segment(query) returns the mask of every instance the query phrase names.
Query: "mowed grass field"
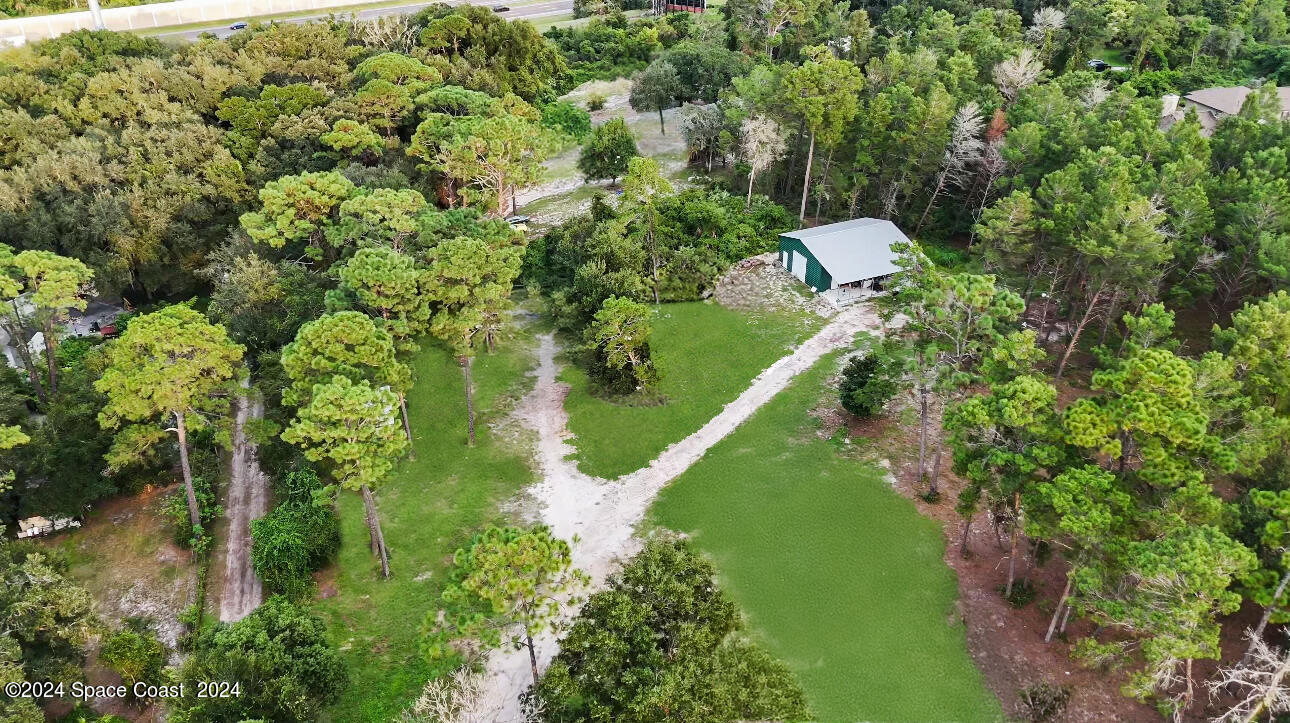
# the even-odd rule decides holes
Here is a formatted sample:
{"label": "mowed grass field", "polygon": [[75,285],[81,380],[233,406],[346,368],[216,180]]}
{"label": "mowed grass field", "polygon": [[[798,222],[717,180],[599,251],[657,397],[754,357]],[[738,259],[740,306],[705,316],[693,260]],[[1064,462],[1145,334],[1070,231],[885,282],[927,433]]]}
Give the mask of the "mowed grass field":
{"label": "mowed grass field", "polygon": [[698,430],[728,403],[736,398],[762,370],[790,351],[789,347],[811,336],[824,322],[813,314],[751,314],[731,310],[711,302],[667,303],[656,307],[651,350],[662,376],[657,390],[667,402],[648,406],[633,406],[595,396],[586,373],[575,364],[565,363],[560,378],[572,387],[565,404],[580,470],[588,474],[613,479],[644,466],[671,444]]}
{"label": "mowed grass field", "polygon": [[477,445],[467,448],[464,392],[461,369],[447,353],[429,341],[414,360],[415,386],[407,398],[417,458],[400,462],[388,483],[376,492],[385,538],[390,549],[391,579],[381,580],[378,563],[371,553],[359,494],[341,492],[342,546],[337,564],[325,572],[322,598],[313,605],[326,622],[333,642],[342,651],[351,679],[340,701],[329,710],[329,721],[392,721],[419,693],[433,671],[419,656],[419,629],[427,612],[436,608],[453,552],[485,524],[503,522],[497,504],[533,480],[523,448],[493,435],[489,427],[532,382],[526,375],[533,362],[523,339],[507,339],[493,356],[481,352],[474,363],[477,418]]}
{"label": "mowed grass field", "polygon": [[790,665],[803,685],[816,720],[825,723],[868,721],[899,723],[1001,721],[1001,708],[967,654],[964,629],[954,613],[956,581],[942,559],[944,546],[941,529],[888,486],[881,470],[839,455],[836,442],[817,437],[818,422],[809,417],[839,359],[831,354],[798,379],[661,493],[650,514],[656,524],[688,534],[715,561],[725,589],[737,600],[748,619],[750,632]]}

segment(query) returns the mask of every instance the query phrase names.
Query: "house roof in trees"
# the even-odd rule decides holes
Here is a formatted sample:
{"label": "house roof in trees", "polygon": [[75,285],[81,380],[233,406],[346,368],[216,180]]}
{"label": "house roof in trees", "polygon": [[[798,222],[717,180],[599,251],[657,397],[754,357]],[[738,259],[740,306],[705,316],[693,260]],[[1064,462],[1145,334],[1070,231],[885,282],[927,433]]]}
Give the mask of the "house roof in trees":
{"label": "house roof in trees", "polygon": [[[1216,87],[1197,90],[1183,96],[1184,99],[1192,103],[1214,109],[1226,115],[1235,115],[1239,112],[1251,89],[1245,86],[1236,86],[1232,87]],[[1290,86],[1277,88],[1283,113],[1290,110]]]}
{"label": "house roof in trees", "polygon": [[782,237],[792,238],[800,241],[828,273],[835,284],[845,284],[867,279],[882,277],[898,272],[900,268],[895,264],[898,254],[890,248],[893,243],[907,243],[910,239],[890,220],[862,218],[848,221],[782,233]]}

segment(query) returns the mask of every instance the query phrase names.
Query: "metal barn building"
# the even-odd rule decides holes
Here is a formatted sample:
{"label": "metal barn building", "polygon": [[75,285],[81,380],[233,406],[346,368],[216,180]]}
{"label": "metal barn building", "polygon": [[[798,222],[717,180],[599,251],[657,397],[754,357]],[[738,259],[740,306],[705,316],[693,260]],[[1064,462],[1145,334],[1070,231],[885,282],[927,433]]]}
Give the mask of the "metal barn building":
{"label": "metal barn building", "polygon": [[908,242],[908,238],[889,220],[862,218],[849,221],[783,233],[779,236],[779,261],[786,269],[813,289],[838,305],[846,304],[882,289],[883,282],[900,269],[895,263],[898,254],[891,249],[892,244]]}

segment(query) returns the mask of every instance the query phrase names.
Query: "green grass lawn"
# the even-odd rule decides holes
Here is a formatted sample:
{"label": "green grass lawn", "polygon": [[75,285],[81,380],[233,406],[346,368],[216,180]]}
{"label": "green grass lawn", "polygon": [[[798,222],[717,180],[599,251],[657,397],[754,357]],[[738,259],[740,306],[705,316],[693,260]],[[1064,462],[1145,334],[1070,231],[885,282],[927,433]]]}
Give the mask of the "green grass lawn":
{"label": "green grass lawn", "polygon": [[1132,55],[1127,48],[1108,47],[1104,47],[1099,54],[1095,54],[1091,57],[1099,58],[1113,66],[1130,66],[1132,59]]}
{"label": "green grass lawn", "polygon": [[343,491],[340,506],[343,542],[337,565],[333,568],[336,595],[316,602],[315,609],[326,621],[333,641],[341,650],[351,678],[340,702],[329,711],[330,721],[392,721],[419,693],[432,671],[418,656],[419,628],[426,613],[436,606],[453,551],[483,525],[500,520],[497,503],[533,480],[523,449],[490,433],[488,424],[531,384],[525,373],[532,365],[525,338],[507,340],[493,356],[481,353],[474,364],[479,442],[474,448],[466,448],[465,407],[460,369],[443,350],[428,343],[414,361],[416,380],[408,399],[417,460],[401,462],[390,481],[376,493],[384,534],[391,553],[391,579],[380,580],[379,565],[370,553],[359,495]]}
{"label": "green grass lawn", "polygon": [[696,431],[739,395],[762,370],[789,352],[788,347],[810,336],[823,323],[817,316],[804,314],[750,314],[730,310],[715,303],[691,302],[657,306],[651,350],[662,375],[658,390],[668,401],[662,405],[632,406],[611,402],[593,395],[586,373],[575,364],[566,364],[560,378],[572,387],[565,403],[580,470],[595,476],[614,478],[641,468],[671,444]]}
{"label": "green grass lawn", "polygon": [[956,581],[942,559],[944,544],[940,528],[889,487],[881,471],[839,454],[837,443],[816,437],[817,423],[807,415],[839,358],[831,355],[818,363],[664,491],[650,514],[656,524],[687,533],[716,564],[724,587],[745,611],[751,632],[794,669],[806,692],[814,715],[823,723],[869,721],[896,723],[1000,721],[1003,713],[967,653],[964,630],[954,611]]}

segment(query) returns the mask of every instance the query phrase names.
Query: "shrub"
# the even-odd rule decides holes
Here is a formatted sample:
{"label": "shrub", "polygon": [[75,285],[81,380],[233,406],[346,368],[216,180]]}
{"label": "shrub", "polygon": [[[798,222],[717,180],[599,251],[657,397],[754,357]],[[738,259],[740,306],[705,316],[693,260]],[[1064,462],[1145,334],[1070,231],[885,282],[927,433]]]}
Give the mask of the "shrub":
{"label": "shrub", "polygon": [[579,142],[583,141],[591,131],[591,120],[588,112],[566,101],[558,101],[544,106],[542,112],[541,125],[570,137]]}
{"label": "shrub", "polygon": [[922,247],[928,259],[936,266],[950,271],[963,269],[971,260],[970,255],[962,249],[944,244],[926,243]]}
{"label": "shrub", "polygon": [[607,102],[607,97],[602,93],[592,93],[587,96],[586,102],[587,110],[592,112],[600,110],[604,108]]}
{"label": "shrub", "polygon": [[340,534],[338,518],[332,508],[307,502],[289,501],[280,505],[266,516],[251,523],[253,566],[268,590],[292,599],[300,599],[312,590],[311,573],[331,561],[339,548]]}
{"label": "shrub", "polygon": [[100,649],[99,657],[108,667],[121,676],[123,683],[131,689],[135,683],[157,684],[161,682],[167,655],[165,647],[151,632],[144,629],[127,629],[113,634],[104,641]]}
{"label": "shrub", "polygon": [[1038,723],[1054,719],[1063,712],[1069,700],[1070,693],[1067,688],[1046,683],[1040,683],[1027,686],[1018,691],[1021,703],[1021,708],[1026,720]]}
{"label": "shrub", "polygon": [[[755,644],[740,637],[741,619],[734,602],[715,584],[715,569],[683,541],[655,539],[608,581],[608,588],[589,597],[561,644],[561,650],[535,689],[537,707],[545,708],[547,720],[622,720],[651,721],[682,720],[809,720],[805,697],[789,668]],[[671,700],[674,707],[666,712],[659,709],[658,700]]]}
{"label": "shrub", "polygon": [[[1029,579],[1023,578],[1014,579],[1014,581],[1010,595],[1005,598],[1010,606],[1017,609],[1023,608],[1037,597],[1038,591],[1035,586]],[[1006,586],[998,586],[997,589],[1001,596],[1006,590]]]}
{"label": "shrub", "polygon": [[303,466],[292,469],[281,475],[276,476],[273,481],[274,492],[276,496],[284,502],[295,502],[306,503],[315,501],[316,494],[325,489],[326,484],[312,467]]}
{"label": "shrub", "polygon": [[578,163],[578,167],[588,180],[605,179],[615,180],[626,174],[629,162],[634,157],[639,155],[634,136],[622,118],[616,118],[595,127],[581,152]]}
{"label": "shrub", "polygon": [[880,413],[887,402],[893,397],[897,390],[895,375],[895,361],[885,357],[878,351],[873,351],[861,356],[852,357],[843,371],[839,391],[842,406],[851,413],[861,418],[868,418]]}
{"label": "shrub", "polygon": [[[337,700],[347,682],[347,674],[339,654],[328,645],[325,628],[321,620],[304,608],[294,605],[281,597],[273,597],[248,617],[231,624],[217,624],[201,631],[195,650],[179,671],[179,681],[185,685],[185,697],[172,701],[171,723],[203,723],[207,721],[240,721],[259,718],[284,723],[292,723],[316,720],[325,706]],[[240,684],[237,697],[197,699],[196,681],[228,681]]]}
{"label": "shrub", "polygon": [[[164,502],[163,513],[171,522],[176,543],[190,549],[197,539],[190,522],[185,490],[181,485]],[[207,528],[211,523],[223,513],[222,507],[217,504],[217,498],[207,475],[193,477],[193,485],[203,528]]]}
{"label": "shrub", "polygon": [[618,394],[628,394],[651,387],[658,381],[658,373],[651,356],[649,341],[652,334],[651,312],[646,305],[628,299],[614,296],[606,299],[585,332],[586,345],[593,357],[588,372],[605,390]]}
{"label": "shrub", "polygon": [[62,723],[129,723],[128,719],[111,714],[100,714],[84,702],[80,702],[70,711],[58,720]]}

